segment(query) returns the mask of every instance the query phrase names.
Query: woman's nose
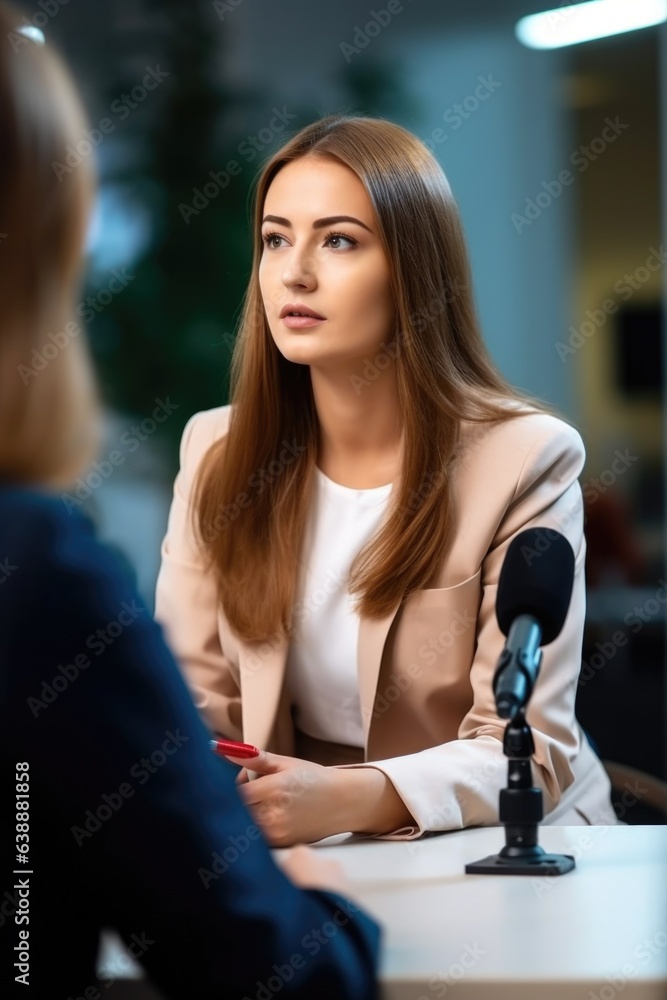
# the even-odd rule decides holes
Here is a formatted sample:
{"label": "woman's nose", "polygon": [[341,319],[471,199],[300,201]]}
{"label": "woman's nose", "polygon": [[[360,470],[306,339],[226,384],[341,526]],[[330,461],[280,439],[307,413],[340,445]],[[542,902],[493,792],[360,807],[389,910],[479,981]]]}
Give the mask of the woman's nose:
{"label": "woman's nose", "polygon": [[300,253],[297,249],[293,249],[290,253],[284,265],[282,275],[283,284],[288,285],[296,283],[308,286],[312,285],[316,281],[315,270],[315,259],[311,252],[304,251]]}

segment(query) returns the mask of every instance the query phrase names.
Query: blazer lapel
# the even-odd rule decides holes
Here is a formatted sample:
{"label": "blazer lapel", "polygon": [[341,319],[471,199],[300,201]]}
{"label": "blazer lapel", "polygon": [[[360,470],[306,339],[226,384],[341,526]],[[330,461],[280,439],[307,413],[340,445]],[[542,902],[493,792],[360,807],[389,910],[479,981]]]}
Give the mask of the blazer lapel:
{"label": "blazer lapel", "polygon": [[[272,645],[265,643],[239,643],[239,657],[243,735],[244,741],[265,748],[273,732],[286,668],[286,663],[289,644],[286,638]],[[399,601],[392,611],[380,619],[359,618],[357,657],[360,702],[366,747],[368,739],[383,651],[388,633],[400,605]]]}
{"label": "blazer lapel", "polygon": [[368,746],[369,734],[383,651],[388,632],[400,606],[400,600],[387,615],[380,619],[371,619],[361,616],[359,622],[357,662],[361,713],[365,739],[365,750]]}
{"label": "blazer lapel", "polygon": [[267,746],[275,723],[285,672],[288,647],[288,640],[284,639],[272,645],[267,642],[239,643],[239,660],[243,737],[244,741],[263,748]]}

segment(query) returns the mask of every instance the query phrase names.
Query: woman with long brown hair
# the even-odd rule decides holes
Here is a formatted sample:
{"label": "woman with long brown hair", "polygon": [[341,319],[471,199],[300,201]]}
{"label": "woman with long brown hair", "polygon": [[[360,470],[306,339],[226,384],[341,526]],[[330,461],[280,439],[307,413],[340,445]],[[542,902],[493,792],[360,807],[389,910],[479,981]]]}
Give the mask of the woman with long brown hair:
{"label": "woman with long brown hair", "polygon": [[312,929],[335,921],[336,934],[319,953],[294,966],[281,986],[285,998],[372,999],[377,993],[379,925],[345,897],[343,871],[304,846],[290,853],[279,868],[234,785],[234,769],[210,752],[209,734],[194,706],[174,659],[122,566],[96,538],[90,519],[66,508],[59,493],[70,486],[96,456],[100,420],[97,394],[82,331],[72,318],[94,181],[90,159],[59,177],[52,167],[79,138],[87,124],[78,94],[64,64],[51,47],[20,31],[20,12],[0,2],[0,486],[0,766],[5,814],[11,809],[15,858],[5,868],[0,925],[7,941],[5,975],[36,997],[99,996],[96,962],[102,928],[114,928],[166,998],[252,995],[291,955],[296,957]]}
{"label": "woman with long brown hair", "polygon": [[585,452],[578,432],[548,407],[515,391],[497,372],[484,346],[475,311],[467,249],[454,197],[440,165],[415,135],[383,118],[331,115],[300,130],[263,166],[254,196],[252,270],[232,361],[230,404],[192,416],[185,430],[157,589],[156,616],[168,633],[203,715],[218,734],[262,746],[263,754],[240,774],[243,794],[274,844],[348,831],[410,839],[426,831],[498,822],[498,793],[507,778],[502,742],[505,725],[496,713],[491,679],[504,642],[494,615],[499,570],[512,539],[528,527],[555,528],[567,537],[576,555],[574,591],[562,634],[547,647],[528,715],[535,736],[534,777],[544,796],[546,823],[614,823],[609,782],[573,713],[585,615],[583,518],[579,477]]}

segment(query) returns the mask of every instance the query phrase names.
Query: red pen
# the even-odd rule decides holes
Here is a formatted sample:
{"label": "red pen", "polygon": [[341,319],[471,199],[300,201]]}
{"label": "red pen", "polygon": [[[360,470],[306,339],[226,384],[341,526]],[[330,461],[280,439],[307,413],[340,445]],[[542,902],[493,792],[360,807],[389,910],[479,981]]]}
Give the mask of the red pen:
{"label": "red pen", "polygon": [[232,756],[245,759],[253,758],[260,754],[260,750],[256,747],[246,743],[223,739],[216,740],[212,739],[208,742],[212,750],[217,753],[224,756]]}

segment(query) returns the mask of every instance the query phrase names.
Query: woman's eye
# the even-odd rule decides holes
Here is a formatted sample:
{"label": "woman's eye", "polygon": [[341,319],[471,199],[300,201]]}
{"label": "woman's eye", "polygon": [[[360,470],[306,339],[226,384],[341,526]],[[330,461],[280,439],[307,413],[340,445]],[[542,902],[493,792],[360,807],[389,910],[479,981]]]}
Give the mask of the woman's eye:
{"label": "woman's eye", "polygon": [[277,234],[267,234],[262,237],[264,243],[267,247],[271,249],[273,248],[272,244],[272,240],[282,238],[277,236]]}
{"label": "woman's eye", "polygon": [[339,234],[333,233],[326,238],[326,242],[330,242],[332,240],[344,240],[353,245],[355,245],[356,241],[349,237],[343,234]]}
{"label": "woman's eye", "polygon": [[[333,241],[345,241],[352,246],[356,246],[357,240],[342,233],[329,233],[323,240],[324,245],[330,244]],[[276,249],[278,248],[273,241],[283,239],[282,235],[275,233],[266,233],[262,238],[264,245],[269,249]],[[333,246],[332,249],[340,249],[340,246]]]}

